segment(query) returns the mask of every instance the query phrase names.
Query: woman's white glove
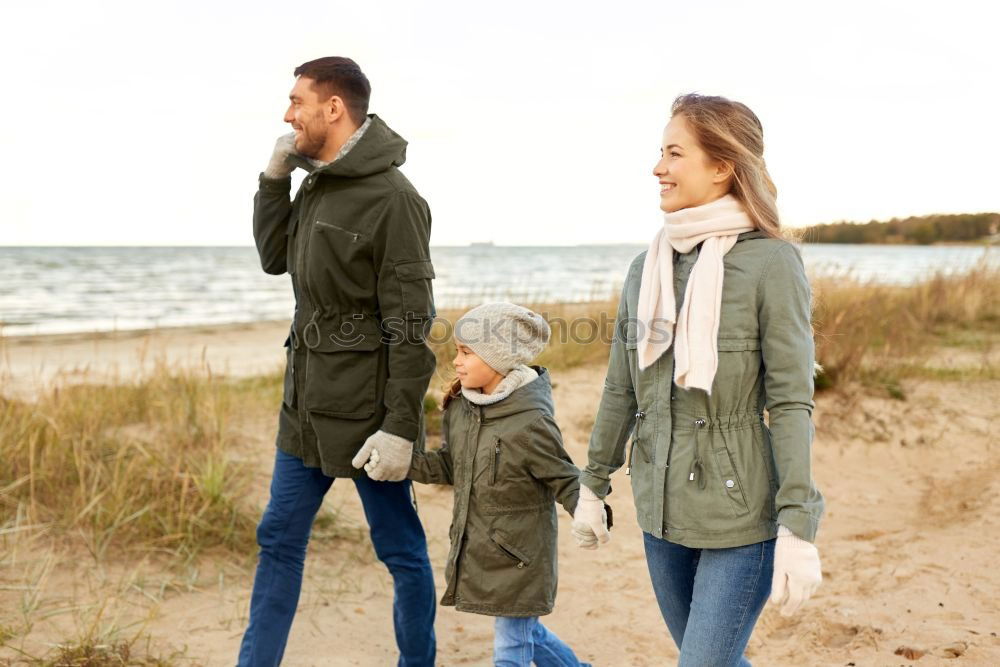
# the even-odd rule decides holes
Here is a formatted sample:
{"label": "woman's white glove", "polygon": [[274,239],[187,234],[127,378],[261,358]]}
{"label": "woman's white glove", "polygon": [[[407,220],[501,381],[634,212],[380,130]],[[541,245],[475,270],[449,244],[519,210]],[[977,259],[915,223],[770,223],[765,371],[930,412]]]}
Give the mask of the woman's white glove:
{"label": "woman's white glove", "polygon": [[281,136],[277,140],[270,161],[264,171],[264,177],[271,179],[282,179],[290,176],[295,166],[288,161],[290,157],[297,154],[295,147],[295,131]]}
{"label": "woman's white glove", "polygon": [[779,525],[774,557],[774,566],[770,602],[781,605],[779,610],[783,616],[790,616],[808,599],[821,583],[822,577],[821,566],[817,548],[811,543],[796,536],[785,526]]}
{"label": "woman's white glove", "polygon": [[607,543],[610,539],[610,533],[607,527],[607,518],[603,501],[586,486],[581,484],[578,502],[574,513],[571,532],[578,546],[585,549],[597,549],[600,543]]}
{"label": "woman's white glove", "polygon": [[399,481],[407,478],[411,466],[412,458],[413,442],[401,437],[379,430],[368,438],[362,447],[352,460],[353,467],[358,468],[364,467],[371,479],[379,481]]}

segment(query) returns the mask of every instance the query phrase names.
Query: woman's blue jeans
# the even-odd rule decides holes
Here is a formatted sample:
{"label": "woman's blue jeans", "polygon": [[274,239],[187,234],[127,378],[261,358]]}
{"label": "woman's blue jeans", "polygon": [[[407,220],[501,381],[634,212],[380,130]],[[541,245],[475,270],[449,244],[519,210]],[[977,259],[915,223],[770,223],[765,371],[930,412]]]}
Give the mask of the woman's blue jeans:
{"label": "woman's blue jeans", "polygon": [[495,617],[494,657],[494,667],[528,667],[533,664],[539,667],[586,667],[586,663],[580,663],[573,651],[561,640],[541,623],[537,617]]}
{"label": "woman's blue jeans", "polygon": [[735,548],[707,549],[689,548],[643,533],[647,564],[660,611],[680,652],[679,667],[709,666],[720,667],[748,667],[750,663],[743,654],[755,624],[771,592],[775,539]]}
{"label": "woman's blue jeans", "polygon": [[[239,666],[270,667],[280,664],[299,598],[307,546],[313,522],[324,497],[334,480],[315,468],[307,468],[300,459],[278,450],[275,461],[269,501],[256,532],[260,550],[250,607],[250,621],[242,641],[239,657]],[[365,476],[353,479],[360,497],[377,557],[390,571],[394,584],[393,619],[400,666],[433,666],[436,645],[433,625],[436,607],[433,575],[428,556],[425,535],[411,498],[411,481],[379,482]],[[358,638],[344,636],[343,642],[355,642]]]}

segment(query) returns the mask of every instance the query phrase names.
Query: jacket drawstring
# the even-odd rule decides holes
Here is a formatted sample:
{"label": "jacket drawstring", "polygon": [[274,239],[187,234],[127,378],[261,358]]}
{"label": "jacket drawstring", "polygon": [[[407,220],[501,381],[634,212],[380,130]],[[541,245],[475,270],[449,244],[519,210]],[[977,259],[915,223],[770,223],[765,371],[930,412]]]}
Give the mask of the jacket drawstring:
{"label": "jacket drawstring", "polygon": [[[309,349],[314,349],[320,345],[322,337],[317,319],[320,310],[316,309],[313,313],[311,318],[303,329],[302,336],[302,340]],[[315,332],[315,342],[310,341],[310,336],[312,332]]]}
{"label": "jacket drawstring", "polygon": [[706,485],[705,465],[702,459],[704,439],[700,437],[701,430],[706,424],[705,419],[698,418],[694,423],[697,428],[694,434],[694,458],[690,467],[688,481],[694,481],[697,479],[699,489],[704,489]]}
{"label": "jacket drawstring", "polygon": [[[311,318],[304,328],[301,337],[302,341],[309,350],[312,350],[319,346],[322,340],[319,324],[316,320],[319,314],[319,309],[313,311]],[[311,355],[307,353],[305,361],[305,377],[309,378],[309,364]],[[304,411],[306,424],[311,422],[310,414],[308,408]],[[315,343],[310,342],[310,332],[315,331]]]}
{"label": "jacket drawstring", "polygon": [[290,337],[292,345],[292,348],[296,350],[299,349],[300,342],[299,335],[296,329],[296,324],[298,320],[298,308],[296,307],[293,314],[291,327],[290,328]]}
{"label": "jacket drawstring", "polygon": [[640,438],[639,433],[640,427],[641,429],[642,420],[645,416],[645,412],[640,410],[635,413],[636,423],[635,430],[628,456],[625,474],[630,475],[635,448]]}

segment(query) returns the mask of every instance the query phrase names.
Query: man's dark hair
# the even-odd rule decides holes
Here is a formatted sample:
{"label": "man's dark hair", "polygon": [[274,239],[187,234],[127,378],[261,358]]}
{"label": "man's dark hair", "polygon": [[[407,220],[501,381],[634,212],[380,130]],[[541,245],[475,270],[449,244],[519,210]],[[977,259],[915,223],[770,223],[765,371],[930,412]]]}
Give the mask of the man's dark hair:
{"label": "man's dark hair", "polygon": [[356,62],[347,57],[324,57],[301,64],[294,71],[294,76],[301,76],[314,80],[313,89],[319,94],[321,101],[335,95],[344,101],[351,119],[360,126],[365,120],[367,115],[371,89],[369,81]]}

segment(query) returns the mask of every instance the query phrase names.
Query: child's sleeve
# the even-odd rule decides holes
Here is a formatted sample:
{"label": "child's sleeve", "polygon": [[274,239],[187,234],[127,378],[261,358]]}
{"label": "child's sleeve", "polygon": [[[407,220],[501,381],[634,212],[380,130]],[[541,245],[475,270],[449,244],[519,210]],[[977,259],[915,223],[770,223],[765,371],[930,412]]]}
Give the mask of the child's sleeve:
{"label": "child's sleeve", "polygon": [[408,476],[412,480],[422,483],[431,484],[453,485],[454,481],[453,472],[452,458],[448,443],[448,414],[444,413],[442,420],[442,444],[439,449],[431,451],[414,451]]}
{"label": "child's sleeve", "polygon": [[526,449],[527,465],[532,476],[547,485],[553,492],[557,501],[572,515],[575,511],[579,495],[579,470],[563,447],[561,433],[554,419],[548,415],[544,415],[531,424],[527,432],[528,441]]}

